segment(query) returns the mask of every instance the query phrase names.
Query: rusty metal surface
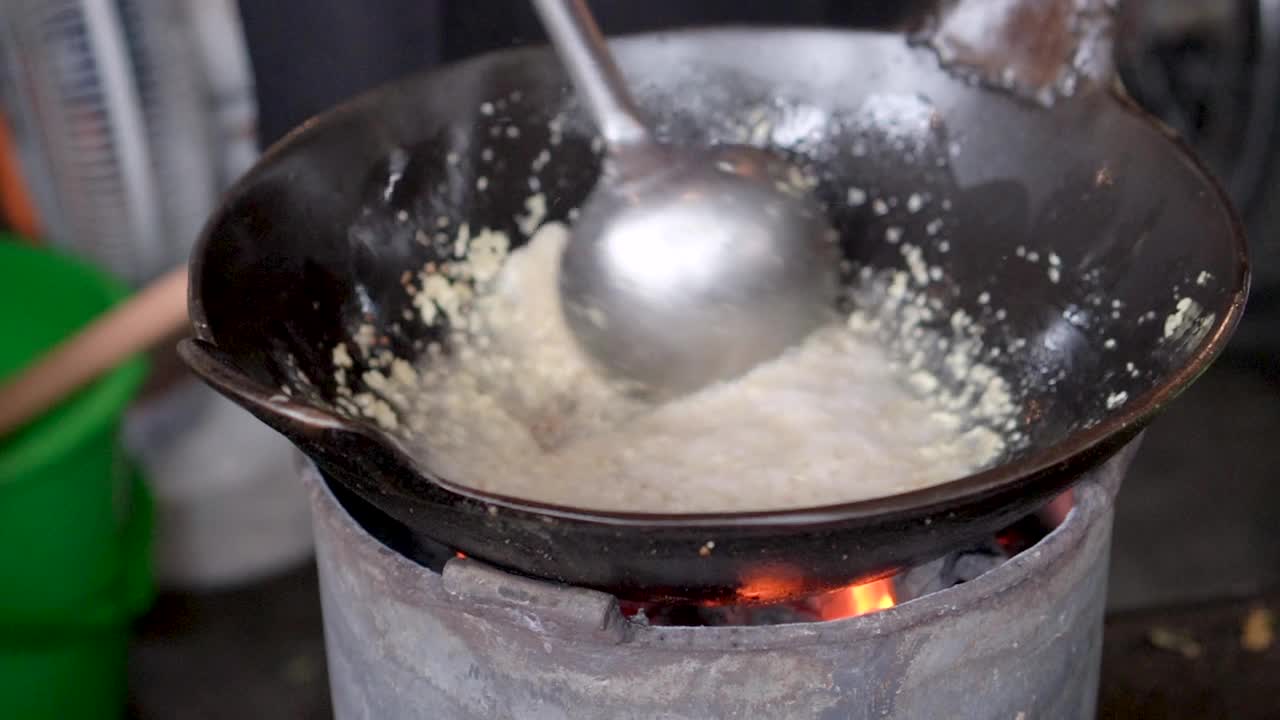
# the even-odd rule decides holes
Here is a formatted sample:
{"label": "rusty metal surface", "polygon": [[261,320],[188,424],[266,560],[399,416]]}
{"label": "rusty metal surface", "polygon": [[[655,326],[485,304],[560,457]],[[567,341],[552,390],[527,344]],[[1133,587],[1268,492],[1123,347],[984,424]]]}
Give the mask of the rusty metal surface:
{"label": "rusty metal surface", "polygon": [[1059,96],[1070,97],[1084,81],[1103,87],[1109,84],[1114,73],[1112,34],[1118,0],[955,0],[945,7],[930,30],[921,36],[953,69],[991,86],[1006,89],[1049,106]]}
{"label": "rusty metal surface", "polygon": [[1136,448],[1132,446],[1080,482],[1077,508],[1066,523],[1037,546],[974,581],[872,615],[833,622],[765,627],[684,628],[643,626],[624,619],[608,595],[505,575],[473,561],[451,561],[442,577],[381,546],[350,519],[313,469],[305,473],[313,502],[326,639],[335,712],[338,718],[666,718],[755,717],[840,718],[1092,718],[1098,685],[1102,622],[1114,495]]}

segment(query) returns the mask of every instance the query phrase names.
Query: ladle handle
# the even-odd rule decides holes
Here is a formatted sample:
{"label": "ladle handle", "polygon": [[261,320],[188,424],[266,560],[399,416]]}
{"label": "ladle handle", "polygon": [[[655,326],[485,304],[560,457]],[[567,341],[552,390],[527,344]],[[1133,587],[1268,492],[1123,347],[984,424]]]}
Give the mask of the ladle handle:
{"label": "ladle handle", "polygon": [[625,154],[627,149],[649,145],[653,137],[644,122],[601,32],[584,0],[533,0],[533,4],[556,50],[567,69],[576,89],[584,98],[612,155],[616,158]]}
{"label": "ladle handle", "polygon": [[1068,96],[1110,86],[1115,74],[1112,41],[1120,0],[949,0],[941,4],[941,10],[922,39],[933,46],[947,66],[996,87],[1002,87],[1025,98],[1050,105],[1060,96]]}

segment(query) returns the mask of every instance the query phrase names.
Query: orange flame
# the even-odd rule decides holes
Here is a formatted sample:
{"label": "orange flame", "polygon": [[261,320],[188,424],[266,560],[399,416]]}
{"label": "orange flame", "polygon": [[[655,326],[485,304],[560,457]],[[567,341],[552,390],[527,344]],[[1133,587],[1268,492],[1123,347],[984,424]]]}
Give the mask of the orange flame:
{"label": "orange flame", "polygon": [[896,603],[893,580],[888,578],[852,586],[832,592],[817,601],[818,612],[823,620],[832,620],[863,615],[893,607]]}

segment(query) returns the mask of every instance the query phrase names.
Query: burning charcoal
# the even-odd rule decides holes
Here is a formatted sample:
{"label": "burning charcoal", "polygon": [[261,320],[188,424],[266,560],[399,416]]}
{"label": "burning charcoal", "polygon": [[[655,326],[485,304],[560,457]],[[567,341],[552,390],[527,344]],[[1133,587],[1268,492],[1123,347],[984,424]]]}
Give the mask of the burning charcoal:
{"label": "burning charcoal", "polygon": [[922,565],[917,566],[899,576],[896,583],[900,600],[906,601],[918,598],[941,590],[949,586],[945,582],[943,577],[949,558],[943,557]]}
{"label": "burning charcoal", "polygon": [[923,565],[914,568],[899,576],[897,586],[900,602],[917,598],[974,580],[1003,563],[1010,557],[998,542],[992,541],[976,547],[958,551]]}
{"label": "burning charcoal", "polygon": [[981,549],[963,553],[955,557],[952,573],[953,584],[958,584],[974,580],[1007,560],[1008,556],[995,543]]}

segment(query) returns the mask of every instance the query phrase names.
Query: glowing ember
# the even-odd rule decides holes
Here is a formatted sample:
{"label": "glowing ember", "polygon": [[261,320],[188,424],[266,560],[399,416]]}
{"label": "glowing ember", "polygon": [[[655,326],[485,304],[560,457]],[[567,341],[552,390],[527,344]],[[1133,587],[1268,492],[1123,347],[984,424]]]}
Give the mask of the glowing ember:
{"label": "glowing ember", "polygon": [[822,620],[826,621],[858,616],[890,608],[896,604],[893,579],[888,578],[852,586],[832,592],[814,600],[814,606]]}
{"label": "glowing ember", "polygon": [[738,598],[745,603],[762,603],[777,602],[779,598],[795,597],[798,589],[804,586],[803,573],[782,565],[767,565],[759,568],[751,575],[743,579],[743,583],[737,590]]}

